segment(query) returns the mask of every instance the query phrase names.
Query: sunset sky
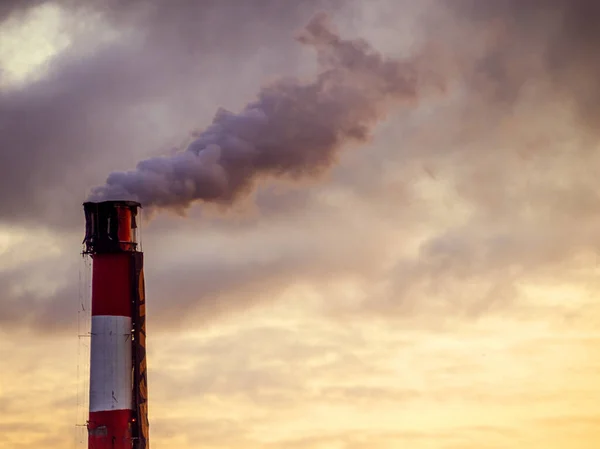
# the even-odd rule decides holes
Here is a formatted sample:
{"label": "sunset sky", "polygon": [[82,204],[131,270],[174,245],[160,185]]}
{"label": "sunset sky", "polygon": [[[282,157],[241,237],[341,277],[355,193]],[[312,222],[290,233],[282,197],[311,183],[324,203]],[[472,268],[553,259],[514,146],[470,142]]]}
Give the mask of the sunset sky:
{"label": "sunset sky", "polygon": [[85,449],[89,318],[89,263],[80,257],[84,228],[82,201],[111,171],[131,169],[142,158],[173,153],[209,124],[218,108],[240,111],[262,87],[284,76],[310,80],[319,70],[314,53],[294,38],[316,12],[326,11],[342,37],[366,40],[386,58],[417,58],[422,88],[413,100],[395,103],[372,131],[370,139],[341,150],[337,162],[321,177],[299,181],[267,179],[248,197],[225,209],[197,202],[184,217],[165,211],[142,222],[147,300],[150,436],[152,449],[596,449],[600,440],[600,158],[599,148],[600,6],[591,0],[549,0],[545,2],[442,0],[246,0],[90,2],[82,8],[71,1],[0,1],[0,449]]}

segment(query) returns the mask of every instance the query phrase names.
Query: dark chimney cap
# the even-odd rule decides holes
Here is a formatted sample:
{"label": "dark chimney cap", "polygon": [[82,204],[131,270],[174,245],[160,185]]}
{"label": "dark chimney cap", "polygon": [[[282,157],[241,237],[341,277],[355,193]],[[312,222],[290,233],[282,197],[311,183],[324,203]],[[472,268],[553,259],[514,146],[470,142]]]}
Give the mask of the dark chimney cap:
{"label": "dark chimney cap", "polygon": [[136,251],[138,245],[135,231],[137,227],[136,217],[141,204],[134,201],[104,201],[100,202],[83,202],[86,226],[84,241],[85,247],[84,253],[89,254],[108,253],[128,251]]}
{"label": "dark chimney cap", "polygon": [[84,209],[92,205],[97,205],[101,207],[103,206],[106,207],[123,206],[133,208],[142,208],[141,203],[135,201],[125,200],[108,200],[110,201],[93,202],[89,201],[83,203]]}

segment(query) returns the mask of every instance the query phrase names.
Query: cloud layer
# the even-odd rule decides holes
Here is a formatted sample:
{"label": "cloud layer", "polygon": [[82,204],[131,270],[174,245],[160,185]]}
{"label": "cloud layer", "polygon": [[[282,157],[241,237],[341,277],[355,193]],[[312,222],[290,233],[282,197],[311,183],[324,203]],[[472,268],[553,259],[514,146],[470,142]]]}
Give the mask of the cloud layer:
{"label": "cloud layer", "polygon": [[[0,102],[0,319],[2,360],[8,360],[0,382],[0,447],[62,447],[73,422],[77,311],[79,306],[78,258],[84,223],[80,204],[89,188],[104,182],[108,173],[133,167],[138,160],[171,154],[170,147],[182,147],[189,132],[205,130],[219,107],[241,111],[263,87],[284,76],[311,80],[316,72],[313,55],[294,42],[294,34],[323,6],[347,39],[364,38],[383,56],[402,60],[427,49],[426,72],[444,90],[390,114],[355,151],[345,152],[321,184],[268,182],[225,215],[205,207],[191,207],[188,220],[165,214],[144,225],[153,439],[170,447],[324,448],[461,447],[471,444],[500,449],[520,446],[589,449],[597,437],[597,358],[599,217],[596,85],[598,67],[593,56],[597,43],[595,2],[408,2],[381,0],[373,2],[251,2],[182,2],[178,9],[165,2],[92,5],[65,15],[65,29],[72,42],[30,81],[2,87]],[[91,30],[105,29],[98,35],[76,25],[81,18]],[[29,405],[33,396],[38,405],[33,415]]]}
{"label": "cloud layer", "polygon": [[[281,49],[287,47],[294,29],[318,6],[335,6],[335,2],[307,0],[282,9],[270,1],[259,1],[251,11],[235,2],[182,2],[179,8],[172,8],[171,3],[158,1],[147,7],[142,3],[99,2],[73,9],[64,20],[64,32],[70,37],[71,45],[48,62],[43,78],[28,84],[8,86],[0,91],[1,155],[1,219],[6,222],[23,222],[67,226],[77,220],[78,209],[70,204],[83,202],[95,178],[99,184],[111,170],[133,164],[142,151],[158,152],[181,142],[203,119],[203,113],[211,115],[215,110],[205,105],[212,94],[203,86],[223,72],[234,73],[254,57],[268,70],[281,56]],[[224,98],[241,93],[239,89],[245,83],[242,79]],[[235,28],[245,39],[221,31]],[[249,78],[256,77],[256,66],[247,71]],[[260,48],[264,41],[273,41],[269,48]],[[268,21],[276,25],[265,26]],[[68,210],[67,214],[56,209]]]}
{"label": "cloud layer", "polygon": [[[593,12],[587,2],[554,2],[554,8],[505,2],[502,7],[464,1],[451,8],[415,7],[382,1],[371,13],[365,36],[383,45],[382,53],[436,55],[438,59],[422,58],[420,79],[441,81],[445,92],[389,117],[366,151],[346,154],[322,186],[267,186],[256,194],[260,214],[177,223],[167,217],[149,227],[148,258],[161,253],[161,265],[149,265],[149,279],[158,297],[176,297],[175,302],[158,302],[164,323],[179,322],[181,308],[199,311],[204,318],[227,314],[281,295],[294,283],[325,289],[324,282],[334,274],[344,281],[352,277],[377,289],[376,297],[344,307],[364,313],[399,313],[428,306],[419,299],[457,290],[442,302],[450,312],[478,314],[514,303],[521,279],[545,281],[561,271],[567,277],[569,264],[597,245],[598,182],[590,168],[598,164],[589,116],[582,122],[580,105],[581,78],[594,77],[595,65],[581,56],[581,50],[595,46],[595,33],[585,31],[585,17]],[[252,12],[255,21],[246,21],[247,40],[225,35],[217,42],[227,58],[216,52],[209,30],[195,26],[183,12],[168,11],[161,1],[147,11],[138,4],[99,9],[100,17],[118,33],[128,33],[130,40],[81,41],[53,59],[41,80],[2,91],[9,131],[2,136],[10,142],[2,148],[28,148],[32,151],[4,151],[4,222],[78,229],[61,243],[64,254],[73,253],[73,267],[82,215],[72,186],[89,187],[105,176],[105,169],[125,167],[158,143],[179,140],[183,122],[191,130],[195,118],[188,112],[212,97],[204,89],[197,99],[186,101],[187,94],[176,94],[181,86],[217,83],[218,69],[252,60],[250,46],[283,37],[248,70],[259,78],[283,61],[277,52],[297,48],[292,36],[319,7],[330,7],[345,30],[362,7],[309,1],[287,9],[276,9],[268,2],[258,2]],[[76,289],[74,281],[65,278],[55,296],[39,291],[31,300],[20,287],[32,270],[27,265],[5,272],[6,325],[20,315],[33,324],[45,321],[46,305],[59,317]],[[400,46],[379,37],[392,16],[404,9],[417,17],[413,41]],[[209,4],[188,10],[190,17],[211,18],[227,30],[247,12],[228,4]],[[317,24],[312,36],[321,47],[321,56],[342,55],[322,45],[329,31]],[[262,80],[246,85],[239,100],[222,91],[229,104],[242,106]],[[559,48],[569,73],[549,71],[550,54]],[[381,68],[398,75],[398,64],[369,56]],[[368,99],[381,99],[382,90],[362,90],[357,98]],[[205,48],[200,65],[182,45],[201,39],[189,50],[198,55]],[[215,106],[200,106],[200,114],[208,124]],[[363,45],[350,40],[344,49],[362,55]],[[347,116],[354,108],[342,108],[341,115],[327,114],[326,120]],[[571,228],[573,215],[583,223],[576,234]],[[478,287],[459,294],[465,280]],[[316,153],[328,165],[331,153]],[[273,14],[282,20],[263,26]],[[232,245],[236,260],[224,248]],[[181,33],[169,31],[178,22]],[[94,49],[82,58],[86,45]],[[210,244],[210,239],[220,242],[220,249]]]}

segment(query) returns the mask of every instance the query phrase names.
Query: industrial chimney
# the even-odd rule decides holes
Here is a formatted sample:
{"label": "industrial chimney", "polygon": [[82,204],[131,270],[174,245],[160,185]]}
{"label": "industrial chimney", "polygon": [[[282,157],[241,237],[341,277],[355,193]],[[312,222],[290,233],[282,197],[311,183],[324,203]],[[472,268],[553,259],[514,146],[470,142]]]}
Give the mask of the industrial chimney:
{"label": "industrial chimney", "polygon": [[139,249],[137,234],[137,217],[140,204],[130,201],[84,202],[86,229],[84,241],[84,253],[92,258],[91,339],[88,434],[88,449],[149,449],[146,359],[145,302],[143,268],[143,254]]}

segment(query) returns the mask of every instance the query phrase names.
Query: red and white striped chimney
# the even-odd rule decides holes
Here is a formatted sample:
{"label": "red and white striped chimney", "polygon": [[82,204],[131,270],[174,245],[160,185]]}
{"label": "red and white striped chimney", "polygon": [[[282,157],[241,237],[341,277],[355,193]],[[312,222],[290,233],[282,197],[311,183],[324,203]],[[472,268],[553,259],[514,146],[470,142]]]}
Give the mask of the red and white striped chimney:
{"label": "red and white striped chimney", "polygon": [[136,222],[138,203],[121,201],[120,202],[85,203],[86,223],[85,253],[91,255],[93,261],[92,276],[92,301],[88,445],[89,449],[148,449],[146,368],[145,351],[145,308],[143,290],[142,253],[137,251]]}

